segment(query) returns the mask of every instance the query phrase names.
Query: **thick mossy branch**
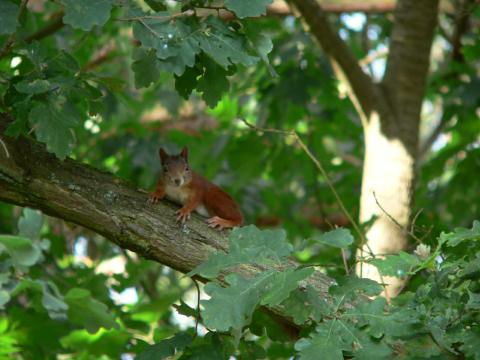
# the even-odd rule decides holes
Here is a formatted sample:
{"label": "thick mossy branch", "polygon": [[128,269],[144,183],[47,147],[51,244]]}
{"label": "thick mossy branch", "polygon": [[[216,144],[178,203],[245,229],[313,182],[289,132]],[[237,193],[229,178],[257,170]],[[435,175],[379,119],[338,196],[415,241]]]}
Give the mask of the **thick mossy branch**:
{"label": "thick mossy branch", "polygon": [[[228,248],[228,231],[219,232],[208,227],[202,218],[194,215],[183,228],[177,224],[175,218],[176,205],[163,201],[155,205],[147,204],[147,192],[135,188],[111,174],[104,172],[71,159],[61,161],[45,150],[43,145],[24,138],[13,139],[3,135],[7,122],[7,116],[0,114],[0,138],[5,146],[0,146],[0,201],[38,209],[47,214],[88,228],[102,235],[119,246],[134,251],[144,257],[161,263],[182,272],[188,272],[206,260],[211,252]],[[307,281],[318,291],[319,296],[326,297],[331,280],[318,272]],[[234,271],[249,277],[263,269],[255,266],[240,266]],[[284,319],[287,323],[291,323],[279,308],[270,310]]]}

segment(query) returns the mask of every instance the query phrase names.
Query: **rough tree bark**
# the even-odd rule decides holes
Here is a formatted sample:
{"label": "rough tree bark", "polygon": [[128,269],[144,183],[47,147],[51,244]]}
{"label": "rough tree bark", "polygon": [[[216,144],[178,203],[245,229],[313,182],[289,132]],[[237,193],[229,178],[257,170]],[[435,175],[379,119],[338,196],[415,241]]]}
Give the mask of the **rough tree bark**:
{"label": "rough tree bark", "polygon": [[[373,192],[384,209],[405,228],[409,225],[409,221],[412,214],[413,194],[418,157],[420,117],[429,65],[430,50],[437,18],[438,0],[420,1],[405,0],[398,3],[395,13],[395,23],[390,40],[390,50],[385,75],[381,85],[391,108],[391,116],[371,119],[365,128],[366,145],[362,189],[360,221],[366,221],[373,216],[379,216],[367,234],[369,247],[376,254],[385,254],[394,253],[407,247],[406,234],[381,211],[374,197]],[[392,277],[390,281],[390,295],[395,296],[403,285],[403,281]],[[368,265],[365,269],[367,277],[377,277],[377,269]],[[360,250],[361,255],[365,254],[367,249]]]}
{"label": "rough tree bark", "polygon": [[[187,227],[181,227],[175,222],[177,206],[166,201],[162,201],[154,205],[147,204],[147,192],[135,188],[109,173],[104,172],[70,159],[59,161],[54,155],[47,152],[42,145],[24,138],[14,139],[4,136],[3,132],[7,125],[8,117],[0,113],[0,201],[41,210],[46,214],[86,227],[102,235],[122,248],[131,250],[145,258],[153,260],[185,273],[191,270],[206,260],[212,251],[228,251],[228,231],[220,231],[209,228],[201,218],[195,215],[188,221]],[[320,296],[326,298],[332,280],[316,271],[308,281],[318,292]],[[266,309],[282,324],[288,326],[290,331],[299,328],[284,313],[280,307]],[[265,269],[254,265],[238,267],[232,270],[247,277]],[[217,280],[221,282],[226,272]],[[284,266],[295,265],[291,262]]]}
{"label": "rough tree bark", "polygon": [[[413,193],[418,155],[418,146],[420,114],[428,72],[430,50],[437,18],[438,0],[397,0],[394,16],[394,23],[385,75],[380,84],[376,84],[360,67],[358,61],[330,23],[324,11],[316,0],[290,0],[306,23],[310,30],[332,61],[333,67],[339,78],[349,83],[351,98],[361,118],[365,136],[365,153],[360,206],[360,221],[364,222],[376,217],[367,234],[367,242],[357,255],[360,258],[394,253],[407,248],[408,243],[405,232],[394,223],[385,212],[396,220],[404,229],[408,227],[412,211]],[[404,281],[396,278],[387,278],[381,279],[376,268],[361,262],[357,271],[359,275],[388,283],[386,295],[390,297],[396,295],[403,286]]]}

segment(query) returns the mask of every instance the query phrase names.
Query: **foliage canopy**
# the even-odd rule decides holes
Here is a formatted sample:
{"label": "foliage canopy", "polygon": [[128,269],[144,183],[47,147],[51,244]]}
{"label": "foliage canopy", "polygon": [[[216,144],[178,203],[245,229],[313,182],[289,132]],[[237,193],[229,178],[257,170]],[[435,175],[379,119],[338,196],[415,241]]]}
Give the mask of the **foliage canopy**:
{"label": "foliage canopy", "polygon": [[[336,80],[327,60],[295,18],[253,18],[265,13],[269,0],[225,0],[221,9],[211,9],[210,1],[160,1],[84,0],[34,1],[0,0],[0,109],[13,115],[5,135],[34,137],[61,160],[68,156],[116,174],[142,188],[151,188],[160,169],[156,151],[161,144],[171,152],[187,144],[190,148],[192,167],[225,188],[239,200],[249,223],[285,229],[260,230],[252,224],[230,233],[230,253],[213,253],[206,262],[191,272],[211,280],[231,269],[222,286],[213,280],[206,285],[198,314],[196,288],[190,279],[114,246],[97,234],[43,215],[37,211],[0,203],[0,359],[54,359],[58,357],[81,359],[161,359],[173,356],[180,359],[283,358],[317,359],[320,353],[327,359],[427,358],[444,359],[461,357],[480,360],[480,229],[479,216],[480,192],[479,97],[480,27],[471,29],[461,50],[463,61],[451,60],[444,34],[437,33],[426,102],[424,143],[438,126],[440,137],[424,152],[416,205],[423,210],[412,230],[422,242],[414,251],[372,260],[384,276],[408,277],[410,281],[403,294],[389,304],[381,297],[371,299],[383,290],[377,282],[345,276],[344,256],[347,270],[356,264],[352,255],[360,243],[347,228],[331,229],[330,223],[348,226],[325,182],[312,163],[291,139],[275,133],[257,133],[245,127],[239,117],[262,126],[286,130],[295,129],[325,166],[348,209],[357,214],[363,149],[361,124],[342,84]],[[387,43],[392,26],[385,16],[356,14],[333,17],[342,35],[359,60],[380,51]],[[335,278],[326,299],[304,283],[317,270]],[[296,335],[263,311],[265,305],[288,310]],[[241,263],[269,268],[249,279],[233,271]],[[440,16],[443,29],[453,33],[454,15],[447,13]],[[375,77],[383,68],[381,57],[364,68]],[[288,257],[295,257],[301,266],[283,267]],[[479,7],[471,9],[472,22],[480,22]],[[222,17],[226,7],[237,17],[229,22]],[[200,322],[197,336],[194,318]]]}

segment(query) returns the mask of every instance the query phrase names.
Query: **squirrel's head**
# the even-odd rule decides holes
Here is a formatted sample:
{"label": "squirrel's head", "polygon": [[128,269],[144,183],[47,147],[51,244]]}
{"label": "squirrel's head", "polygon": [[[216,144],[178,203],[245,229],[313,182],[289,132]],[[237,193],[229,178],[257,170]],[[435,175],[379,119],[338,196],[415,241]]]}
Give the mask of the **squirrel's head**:
{"label": "squirrel's head", "polygon": [[190,167],[188,163],[188,148],[184,147],[181,152],[177,155],[170,155],[162,148],[160,148],[159,153],[161,161],[164,177],[164,179],[168,184],[176,186],[182,186],[190,182],[192,178],[192,173]]}

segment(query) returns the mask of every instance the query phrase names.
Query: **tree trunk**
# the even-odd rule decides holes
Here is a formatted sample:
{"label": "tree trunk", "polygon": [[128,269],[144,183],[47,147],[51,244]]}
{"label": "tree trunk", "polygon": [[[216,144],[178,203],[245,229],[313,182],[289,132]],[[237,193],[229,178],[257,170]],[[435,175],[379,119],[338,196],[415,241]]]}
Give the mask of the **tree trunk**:
{"label": "tree trunk", "polygon": [[[359,258],[370,258],[373,253],[376,257],[387,254],[394,254],[407,248],[408,243],[405,231],[401,229],[408,226],[411,213],[415,174],[416,154],[409,151],[399,138],[389,138],[382,130],[380,118],[377,113],[372,113],[369,120],[364,129],[365,135],[365,153],[362,184],[362,190],[360,202],[360,222],[366,222],[374,216],[376,219],[366,233],[367,243],[357,254]],[[392,277],[381,278],[376,267],[366,263],[360,262],[357,268],[357,275],[388,284],[384,296],[389,297],[396,296],[405,283],[403,279]],[[414,137],[417,132],[411,132]]]}
{"label": "tree trunk", "polygon": [[[349,86],[351,99],[361,117],[365,136],[365,154],[360,207],[360,221],[365,222],[376,216],[366,235],[368,241],[358,253],[360,261],[365,257],[394,253],[407,248],[406,230],[409,224],[412,208],[416,166],[418,154],[418,140],[420,115],[428,73],[430,51],[438,12],[438,0],[398,0],[396,4],[393,30],[390,40],[390,45],[385,76],[381,84],[375,84],[359,65],[358,61],[330,23],[321,5],[317,0],[289,0],[297,8],[310,30],[332,61],[335,72],[341,81],[345,81]],[[360,262],[357,273],[361,276],[387,283],[386,294],[389,297],[395,296],[404,284],[404,280],[395,278],[381,279],[376,268]]]}
{"label": "tree trunk", "polygon": [[[407,231],[412,210],[416,168],[418,155],[419,124],[430,59],[430,51],[437,19],[438,0],[402,0],[397,3],[393,31],[391,37],[388,61],[384,79],[381,87],[391,112],[377,115],[373,112],[369,114],[368,122],[364,124],[366,150],[365,154],[360,213],[360,221],[367,221],[373,216],[377,217],[367,234],[367,245],[358,252],[360,256],[369,256],[370,251],[376,256],[394,253],[406,249],[408,244]],[[387,297],[396,296],[403,286],[406,280],[398,278],[383,279],[388,285],[386,291]],[[359,264],[358,273],[365,277],[381,280],[376,268],[366,264]]]}

